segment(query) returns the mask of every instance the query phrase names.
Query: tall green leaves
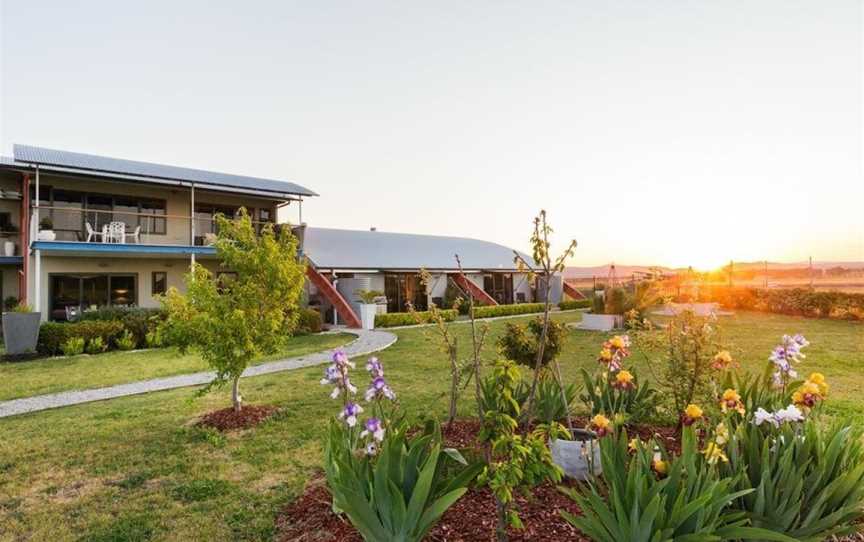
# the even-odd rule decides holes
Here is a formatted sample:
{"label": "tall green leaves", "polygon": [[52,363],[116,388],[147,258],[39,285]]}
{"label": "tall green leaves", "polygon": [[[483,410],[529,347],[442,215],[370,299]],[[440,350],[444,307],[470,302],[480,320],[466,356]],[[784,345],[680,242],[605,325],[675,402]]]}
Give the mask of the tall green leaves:
{"label": "tall green leaves", "polygon": [[783,424],[779,429],[766,424],[762,426],[740,425],[728,450],[730,463],[726,469],[728,474],[736,476],[737,487],[753,491],[738,499],[734,505],[750,514],[755,525],[807,541],[818,541],[832,535],[843,535],[854,531],[851,523],[861,516],[864,499],[864,453],[862,449],[862,430],[837,423],[821,427],[815,419],[809,419],[801,424]]}
{"label": "tall green leaves", "polygon": [[589,408],[592,415],[603,414],[610,416],[618,423],[638,423],[650,417],[656,411],[656,390],[647,382],[640,382],[634,370],[634,386],[629,388],[621,388],[613,386],[610,380],[615,378],[613,374],[603,371],[597,371],[593,378],[583,367],[581,374],[584,385],[580,399]]}
{"label": "tall green leaves", "polygon": [[572,489],[562,489],[576,501],[583,513],[580,517],[561,512],[568,521],[594,540],[602,542],[700,541],[750,539],[789,541],[794,539],[747,526],[746,514],[728,509],[729,502],[753,491],[735,489],[734,479],[722,478],[697,450],[697,441],[693,428],[684,428],[681,454],[672,460],[652,441],[630,448],[626,432],[600,439],[601,456],[604,478],[592,484],[584,494]]}
{"label": "tall green leaves", "polygon": [[441,433],[437,423],[428,423],[423,433],[409,439],[404,425],[391,430],[385,439],[377,456],[359,456],[354,453],[355,446],[349,445],[354,430],[334,420],[330,428],[325,455],[325,472],[335,507],[346,515],[365,540],[379,542],[413,542],[422,540],[447,509],[461,497],[482,466],[479,462],[469,465],[457,450],[441,450]]}

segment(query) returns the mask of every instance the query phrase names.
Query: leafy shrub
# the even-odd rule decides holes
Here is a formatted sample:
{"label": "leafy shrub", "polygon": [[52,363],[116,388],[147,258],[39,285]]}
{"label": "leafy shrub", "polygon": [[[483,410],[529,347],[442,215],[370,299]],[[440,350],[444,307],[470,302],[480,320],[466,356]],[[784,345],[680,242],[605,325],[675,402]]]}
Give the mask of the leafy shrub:
{"label": "leafy shrub", "polygon": [[735,490],[735,479],[719,477],[717,470],[697,448],[697,439],[693,427],[685,427],[681,454],[672,460],[662,452],[660,462],[654,459],[654,448],[663,444],[652,441],[642,443],[631,453],[626,432],[602,438],[600,442],[603,479],[590,485],[583,493],[576,489],[562,488],[578,505],[584,515],[575,516],[565,511],[561,512],[565,519],[593,540],[604,542],[668,540],[724,540],[749,539],[782,540],[771,532],[747,526],[747,515],[728,509],[728,502],[753,492],[753,489]]}
{"label": "leafy shrub", "polygon": [[125,351],[133,350],[136,346],[136,341],[131,331],[126,328],[121,335],[115,340],[115,344],[118,349]]}
{"label": "leafy shrub", "polygon": [[299,311],[299,316],[297,328],[299,333],[319,333],[322,329],[322,320],[320,312],[314,309],[306,308],[301,308]]}
{"label": "leafy shrub", "polygon": [[632,304],[628,298],[627,292],[622,288],[614,288],[606,292],[605,301],[604,314],[615,314],[613,315],[623,314],[632,308]]}
{"label": "leafy shrub", "polygon": [[[409,325],[414,325],[418,323],[418,320],[423,323],[432,323],[432,314],[428,311],[418,311],[413,313],[409,312],[388,313],[384,314],[377,314],[375,318],[375,327],[389,327]],[[457,311],[452,309],[439,311],[444,320],[449,322],[455,320],[458,315]]]}
{"label": "leafy shrub", "polygon": [[145,344],[147,348],[158,348],[164,346],[163,335],[160,329],[158,328],[148,331],[145,337]]}
{"label": "leafy shrub", "polygon": [[812,291],[808,289],[782,289],[772,290],[756,288],[726,287],[717,286],[700,292],[700,301],[716,302],[729,309],[777,313],[798,316],[855,320],[864,320],[864,294],[833,291],[826,292]]}
{"label": "leafy shrub", "polygon": [[81,314],[81,321],[119,321],[125,329],[131,332],[135,342],[135,346],[146,346],[146,334],[155,329],[165,319],[166,313],[160,308],[118,307],[104,307],[93,311],[87,311]]}
{"label": "leafy shrub", "polygon": [[37,346],[37,351],[42,355],[59,355],[62,351],[61,347],[69,338],[80,337],[87,343],[94,338],[99,337],[105,345],[113,344],[124,328],[122,322],[116,321],[87,320],[79,322],[69,323],[45,322],[41,324]]}
{"label": "leafy shrub", "polygon": [[73,337],[66,340],[61,346],[62,353],[66,356],[73,356],[81,354],[84,352],[85,342],[83,338],[79,337]]}
{"label": "leafy shrub", "polygon": [[520,368],[511,360],[500,360],[495,364],[493,374],[486,378],[490,392],[485,399],[487,409],[483,414],[482,426],[478,439],[487,446],[491,457],[478,478],[478,482],[489,487],[495,497],[498,514],[497,533],[500,541],[506,529],[507,524],[520,529],[522,524],[517,511],[513,508],[514,492],[527,489],[545,481],[559,482],[563,473],[553,461],[546,443],[547,437],[538,431],[523,436],[516,432],[520,406],[514,399],[517,386],[522,382]]}
{"label": "leafy shrub", "polygon": [[3,310],[7,311],[11,311],[15,306],[19,304],[19,299],[15,296],[7,296],[3,301]]}
{"label": "leafy shrub", "polygon": [[600,295],[595,294],[591,301],[592,303],[592,314],[602,314],[605,312],[605,308],[606,304],[604,298]]}
{"label": "leafy shrub", "polygon": [[561,301],[558,305],[559,309],[564,310],[572,310],[586,308],[590,308],[592,305],[592,301],[589,299],[581,299],[577,300],[569,300]]}
{"label": "leafy shrub", "polygon": [[475,306],[474,311],[474,315],[477,319],[537,313],[544,311],[544,303],[520,303],[522,304],[501,305]]}
{"label": "leafy shrub", "polygon": [[97,336],[92,338],[87,342],[85,350],[89,354],[93,355],[105,352],[109,345],[105,343],[102,338]]}
{"label": "leafy shrub", "polygon": [[[536,361],[543,329],[543,319],[539,317],[528,322],[527,327],[512,323],[507,323],[505,334],[499,339],[498,344],[504,357],[527,367],[534,368]],[[550,362],[558,357],[562,346],[562,342],[565,335],[565,329],[562,324],[550,320],[548,324],[546,339],[541,362],[541,367],[547,367]]]}
{"label": "leafy shrub", "polygon": [[359,289],[354,292],[363,304],[374,304],[378,298],[384,297],[384,293],[376,290],[371,290]]}
{"label": "leafy shrub", "polygon": [[832,536],[842,536],[856,532],[852,523],[860,518],[864,497],[864,455],[861,429],[836,423],[825,427],[811,417],[801,424],[784,423],[777,429],[766,423],[758,427],[752,424],[740,424],[728,452],[727,476],[737,476],[737,487],[742,490],[754,488],[755,492],[743,495],[734,502],[736,507],[752,516],[754,525],[801,540],[824,540]]}

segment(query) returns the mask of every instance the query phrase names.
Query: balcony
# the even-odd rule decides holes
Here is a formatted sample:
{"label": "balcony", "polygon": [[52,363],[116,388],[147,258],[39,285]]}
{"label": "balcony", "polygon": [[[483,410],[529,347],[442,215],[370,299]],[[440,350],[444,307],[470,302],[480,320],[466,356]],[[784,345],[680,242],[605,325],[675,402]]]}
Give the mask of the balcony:
{"label": "balcony", "polygon": [[[213,212],[196,212],[194,217],[166,214],[164,209],[153,208],[142,212],[125,211],[116,209],[108,210],[72,208],[52,206],[39,206],[39,222],[32,224],[31,247],[52,254],[75,256],[87,255],[136,256],[144,255],[181,256],[193,255],[214,256],[217,227]],[[267,222],[253,221],[257,229]]]}

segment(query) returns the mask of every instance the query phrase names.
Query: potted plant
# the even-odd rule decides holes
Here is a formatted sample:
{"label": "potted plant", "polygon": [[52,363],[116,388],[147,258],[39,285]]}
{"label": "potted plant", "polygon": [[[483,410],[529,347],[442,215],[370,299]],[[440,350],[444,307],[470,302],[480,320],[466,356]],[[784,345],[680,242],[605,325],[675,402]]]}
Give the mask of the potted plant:
{"label": "potted plant", "polygon": [[591,313],[582,314],[582,320],[578,327],[586,330],[603,331],[610,331],[616,328],[623,327],[623,314],[629,309],[625,306],[627,303],[626,294],[622,288],[615,288],[594,296]]}
{"label": "potted plant", "polygon": [[377,310],[377,300],[385,295],[382,292],[374,290],[361,290],[355,290],[355,293],[360,300],[360,316],[363,329],[369,330],[374,329],[375,317]]}
{"label": "potted plant", "polygon": [[45,217],[40,220],[39,225],[39,230],[37,235],[37,239],[43,241],[54,241],[56,238],[56,234],[53,230],[53,220],[49,217]]}
{"label": "potted plant", "polygon": [[3,226],[3,230],[0,234],[4,239],[3,246],[3,252],[4,256],[9,257],[15,256],[16,246],[14,241],[8,238],[13,237],[18,233],[18,228],[14,224],[8,223]]}
{"label": "potted plant", "polygon": [[585,429],[576,428],[571,432],[572,440],[558,438],[550,440],[549,446],[553,461],[562,469],[565,475],[571,478],[582,481],[590,479],[594,476],[601,474],[602,470],[600,448],[596,433]]}
{"label": "potted plant", "polygon": [[30,306],[23,303],[19,303],[9,311],[2,313],[2,324],[6,354],[17,355],[35,351],[38,339],[41,316],[39,312],[33,312]]}

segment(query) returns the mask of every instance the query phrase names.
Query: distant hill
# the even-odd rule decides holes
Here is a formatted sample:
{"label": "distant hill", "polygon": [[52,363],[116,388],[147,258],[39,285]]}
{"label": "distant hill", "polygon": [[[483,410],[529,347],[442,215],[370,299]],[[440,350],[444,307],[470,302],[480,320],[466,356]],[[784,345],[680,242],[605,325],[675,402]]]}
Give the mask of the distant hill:
{"label": "distant hill", "polygon": [[[563,273],[564,279],[573,279],[597,277],[605,277],[609,275],[611,264],[583,267],[577,266],[568,266]],[[659,270],[666,274],[673,274],[687,269],[682,268],[678,269],[662,266],[630,265],[615,264],[616,274],[619,278],[625,278],[635,273],[648,273],[652,270]],[[860,261],[849,262],[839,261],[813,261],[813,268],[821,270],[839,267],[847,269],[864,269],[864,262]],[[808,261],[787,263],[768,262],[768,271],[806,268],[810,265]],[[765,266],[765,262],[734,262],[735,272],[750,270],[762,271]]]}

